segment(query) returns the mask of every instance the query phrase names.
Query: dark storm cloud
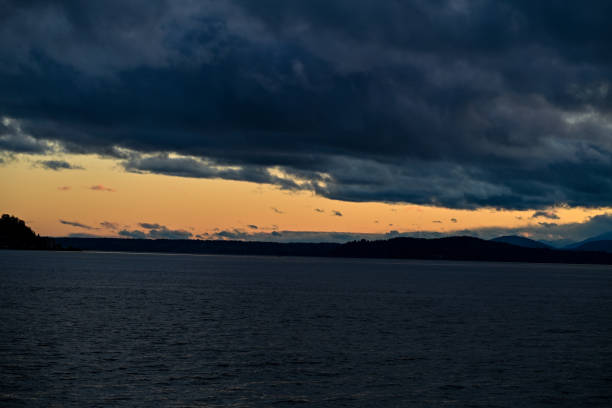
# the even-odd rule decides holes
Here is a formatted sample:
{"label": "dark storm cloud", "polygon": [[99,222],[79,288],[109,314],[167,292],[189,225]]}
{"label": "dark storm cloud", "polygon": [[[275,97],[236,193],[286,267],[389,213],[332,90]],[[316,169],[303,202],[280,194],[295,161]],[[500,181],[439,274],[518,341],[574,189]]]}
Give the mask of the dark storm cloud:
{"label": "dark storm cloud", "polygon": [[62,224],[76,227],[91,230],[96,229],[98,229],[81,223],[80,222],[70,221],[60,219],[59,222]]}
{"label": "dark storm cloud", "polygon": [[37,161],[36,164],[46,169],[57,171],[62,170],[70,170],[68,169],[76,170],[74,169],[80,170],[84,168],[77,165],[70,164],[69,162],[61,160],[43,160],[41,161]]}
{"label": "dark storm cloud", "polygon": [[337,200],[403,202],[463,208],[544,208],[556,204],[595,206],[612,205],[612,144],[610,140],[612,96],[611,2],[607,1],[571,2],[420,0],[396,2],[298,0],[220,1],[109,0],[105,2],[31,1],[2,1],[0,7],[0,151],[47,154],[59,148],[76,153],[95,153],[119,159],[126,171],[268,183],[290,190],[309,190]]}

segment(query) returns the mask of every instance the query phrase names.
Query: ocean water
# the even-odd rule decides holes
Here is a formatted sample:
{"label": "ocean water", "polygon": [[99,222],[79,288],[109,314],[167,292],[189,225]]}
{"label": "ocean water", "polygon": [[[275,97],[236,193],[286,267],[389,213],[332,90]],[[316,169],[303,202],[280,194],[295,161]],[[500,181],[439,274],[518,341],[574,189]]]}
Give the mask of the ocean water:
{"label": "ocean water", "polygon": [[612,267],[595,266],[255,257],[0,251],[0,407],[157,407],[280,407],[297,405],[329,407],[612,407]]}

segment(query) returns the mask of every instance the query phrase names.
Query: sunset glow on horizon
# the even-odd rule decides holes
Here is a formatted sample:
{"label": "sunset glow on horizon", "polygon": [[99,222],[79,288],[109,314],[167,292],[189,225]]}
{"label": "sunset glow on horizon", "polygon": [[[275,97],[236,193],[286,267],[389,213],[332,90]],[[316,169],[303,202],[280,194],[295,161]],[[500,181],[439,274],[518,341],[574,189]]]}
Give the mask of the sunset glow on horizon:
{"label": "sunset glow on horizon", "polygon": [[[87,236],[118,237],[121,230],[139,230],[145,232],[140,223],[154,223],[165,226],[168,230],[188,232],[193,239],[229,239],[217,233],[224,231],[239,231],[245,234],[262,234],[274,231],[337,232],[368,235],[435,233],[449,234],[458,231],[503,228],[537,227],[542,223],[581,223],[596,215],[608,213],[606,208],[591,209],[562,207],[549,209],[556,219],[533,217],[534,211],[515,211],[490,208],[463,210],[398,203],[352,202],[331,200],[306,191],[286,191],[270,185],[228,180],[189,178],[152,174],[126,173],[115,160],[91,155],[63,155],[56,159],[78,164],[78,169],[50,170],[39,165],[40,161],[50,159],[45,156],[21,155],[0,168],[1,175],[0,188],[7,193],[2,200],[3,212],[15,214],[24,219],[40,234],[48,236]],[[273,238],[264,236],[259,239]]]}

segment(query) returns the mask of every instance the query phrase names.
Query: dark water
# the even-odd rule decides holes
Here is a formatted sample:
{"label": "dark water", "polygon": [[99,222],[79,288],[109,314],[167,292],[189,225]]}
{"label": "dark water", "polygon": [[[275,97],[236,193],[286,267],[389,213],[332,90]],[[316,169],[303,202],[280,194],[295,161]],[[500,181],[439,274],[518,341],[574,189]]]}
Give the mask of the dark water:
{"label": "dark water", "polygon": [[21,252],[0,251],[0,406],[83,407],[110,406],[235,407],[304,405],[322,407],[612,407],[612,267],[543,265],[248,257]]}

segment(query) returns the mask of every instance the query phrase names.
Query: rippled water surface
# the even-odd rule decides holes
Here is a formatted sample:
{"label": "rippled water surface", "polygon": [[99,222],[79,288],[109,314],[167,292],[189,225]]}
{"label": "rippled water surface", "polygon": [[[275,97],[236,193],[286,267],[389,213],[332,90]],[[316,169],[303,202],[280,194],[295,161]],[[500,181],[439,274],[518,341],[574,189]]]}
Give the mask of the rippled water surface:
{"label": "rippled water surface", "polygon": [[451,406],[480,407],[612,407],[612,267],[294,258],[0,251],[0,406],[89,407],[101,406],[252,407],[303,405],[326,407],[428,407]]}

